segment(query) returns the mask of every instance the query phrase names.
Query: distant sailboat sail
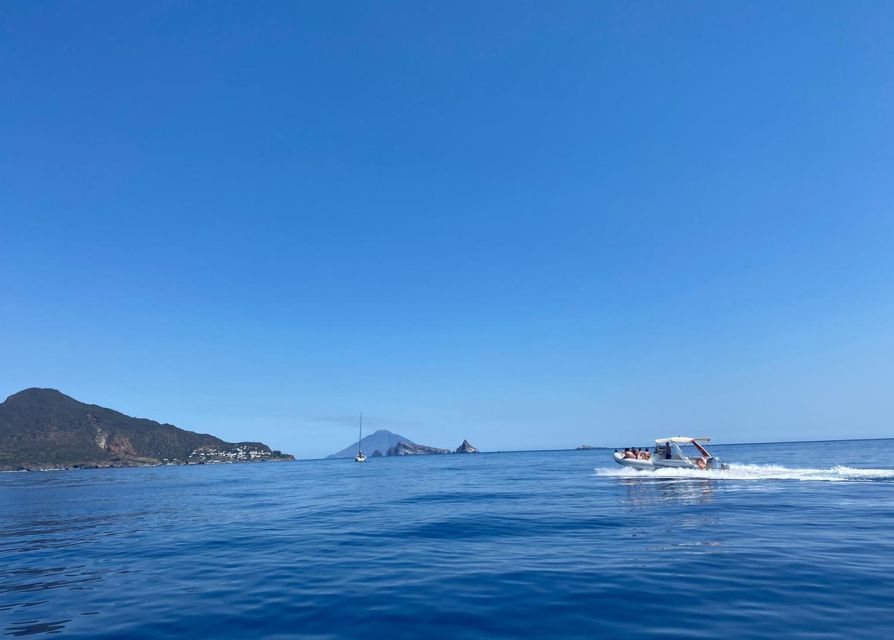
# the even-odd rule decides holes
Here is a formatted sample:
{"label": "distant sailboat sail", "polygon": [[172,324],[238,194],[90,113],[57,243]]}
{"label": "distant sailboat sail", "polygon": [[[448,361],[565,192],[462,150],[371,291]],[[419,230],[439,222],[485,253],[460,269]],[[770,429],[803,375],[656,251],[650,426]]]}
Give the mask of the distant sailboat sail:
{"label": "distant sailboat sail", "polygon": [[357,463],[364,462],[367,458],[361,449],[362,433],[362,412],[360,415],[359,427],[358,448],[358,455],[354,458]]}

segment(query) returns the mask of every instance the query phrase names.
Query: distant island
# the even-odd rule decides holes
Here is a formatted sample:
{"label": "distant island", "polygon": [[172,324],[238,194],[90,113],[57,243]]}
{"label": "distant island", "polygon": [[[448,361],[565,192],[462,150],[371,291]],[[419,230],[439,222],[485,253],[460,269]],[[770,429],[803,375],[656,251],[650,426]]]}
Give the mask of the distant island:
{"label": "distant island", "polygon": [[54,389],[30,388],[10,396],[0,406],[0,470],[125,467],[171,464],[204,464],[246,462],[291,461],[295,457],[273,450],[261,442],[226,442],[212,435],[197,433],[147,419],[135,418],[101,406],[82,403]]}
{"label": "distant island", "polygon": [[468,440],[464,440],[458,448],[456,449],[454,453],[477,453],[480,451],[470,444]]}
{"label": "distant island", "polygon": [[[459,453],[478,453],[478,449],[474,447],[466,440],[454,451],[446,449],[417,444],[408,438],[385,429],[381,429],[363,438],[360,442],[360,448],[371,457],[444,454]],[[353,458],[357,452],[359,446],[355,443],[342,450],[326,457],[331,459],[338,458]]]}

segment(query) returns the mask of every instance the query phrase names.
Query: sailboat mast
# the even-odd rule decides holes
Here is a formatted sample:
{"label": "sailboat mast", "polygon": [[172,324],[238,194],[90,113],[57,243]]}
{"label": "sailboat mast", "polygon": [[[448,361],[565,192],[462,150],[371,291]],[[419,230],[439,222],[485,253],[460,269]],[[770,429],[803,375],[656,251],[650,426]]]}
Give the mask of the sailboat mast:
{"label": "sailboat mast", "polygon": [[361,451],[362,431],[362,413],[360,414],[359,427],[358,448],[358,455],[363,452]]}

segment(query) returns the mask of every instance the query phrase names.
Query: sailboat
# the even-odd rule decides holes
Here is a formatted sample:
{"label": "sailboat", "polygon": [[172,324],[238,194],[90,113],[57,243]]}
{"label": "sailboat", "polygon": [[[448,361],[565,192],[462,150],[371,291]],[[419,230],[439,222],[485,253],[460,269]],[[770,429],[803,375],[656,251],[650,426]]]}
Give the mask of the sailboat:
{"label": "sailboat", "polygon": [[358,443],[358,454],[354,458],[355,462],[361,463],[365,461],[367,457],[360,448],[362,439],[362,413],[360,416],[360,425]]}

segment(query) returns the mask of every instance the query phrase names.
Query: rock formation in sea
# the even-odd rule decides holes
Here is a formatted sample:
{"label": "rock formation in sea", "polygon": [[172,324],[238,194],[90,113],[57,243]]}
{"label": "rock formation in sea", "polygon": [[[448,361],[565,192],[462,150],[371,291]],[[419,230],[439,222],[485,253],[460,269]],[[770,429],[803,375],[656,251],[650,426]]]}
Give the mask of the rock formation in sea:
{"label": "rock formation in sea", "polygon": [[371,457],[382,457],[383,455],[379,449],[375,449],[371,455]]}
{"label": "rock formation in sea", "polygon": [[468,441],[464,439],[462,443],[455,451],[455,453],[478,453],[479,451],[478,449],[471,445]]}
{"label": "rock formation in sea", "polygon": [[80,402],[53,389],[30,388],[13,395],[0,405],[0,470],[25,469],[53,469],[75,467],[112,467],[166,464],[202,464],[226,462],[253,462],[294,460],[293,456],[272,450],[261,442],[226,442],[212,435],[196,433],[150,420],[131,417],[110,409]]}
{"label": "rock formation in sea", "polygon": [[386,455],[391,456],[421,455],[438,454],[448,454],[452,452],[447,449],[443,449],[401,441],[387,450]]}

